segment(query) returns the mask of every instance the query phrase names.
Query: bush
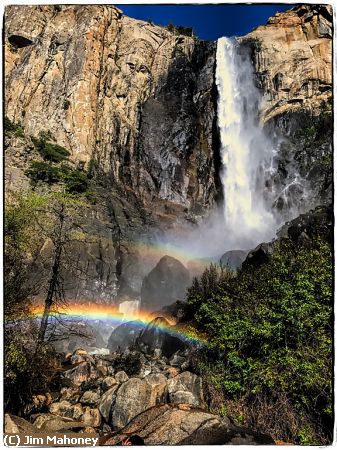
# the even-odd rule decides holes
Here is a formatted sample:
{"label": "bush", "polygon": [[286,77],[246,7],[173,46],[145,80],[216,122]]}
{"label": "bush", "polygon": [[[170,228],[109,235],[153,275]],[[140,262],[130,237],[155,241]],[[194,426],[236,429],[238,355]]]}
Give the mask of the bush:
{"label": "bush", "polygon": [[62,146],[47,141],[49,135],[45,133],[40,133],[39,139],[32,137],[32,140],[36,149],[40,154],[44,160],[57,163],[61,162],[65,160],[70,156],[70,152]]}
{"label": "bush", "polygon": [[26,172],[26,175],[32,180],[33,184],[37,184],[40,181],[47,182],[45,183],[51,184],[59,182],[61,179],[59,168],[55,167],[48,163],[44,162],[36,161],[32,161],[30,167]]}
{"label": "bush", "polygon": [[[310,248],[298,247],[287,241],[278,244],[271,261],[255,269],[251,268],[240,272],[236,278],[221,278],[214,268],[205,272],[200,280],[195,281],[188,294],[187,305],[188,314],[193,316],[197,327],[208,334],[210,344],[206,358],[211,366],[211,371],[228,400],[243,404],[250,410],[246,417],[251,426],[259,427],[279,439],[300,442],[312,436],[311,444],[327,442],[332,424],[332,329],[333,323],[332,292],[332,260],[330,247],[320,239]],[[311,429],[304,439],[300,431]],[[284,417],[278,417],[281,410]]]}
{"label": "bush", "polygon": [[23,127],[19,124],[16,124],[10,120],[7,116],[5,116],[4,121],[4,126],[5,134],[13,134],[17,137],[24,137],[24,131]]}
{"label": "bush", "polygon": [[66,186],[66,190],[68,193],[75,194],[85,193],[88,189],[89,185],[89,181],[86,173],[77,169],[75,170],[63,170],[62,177],[65,182]]}

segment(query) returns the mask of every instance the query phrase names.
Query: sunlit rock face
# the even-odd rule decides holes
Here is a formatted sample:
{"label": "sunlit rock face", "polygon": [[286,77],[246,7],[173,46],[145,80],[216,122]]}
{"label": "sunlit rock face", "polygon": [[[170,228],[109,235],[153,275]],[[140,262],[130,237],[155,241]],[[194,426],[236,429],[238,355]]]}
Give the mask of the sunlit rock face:
{"label": "sunlit rock face", "polygon": [[288,11],[279,13],[269,19],[266,25],[260,26],[243,38],[243,42],[250,41],[253,51],[253,60],[259,87],[264,91],[264,98],[263,119],[267,121],[274,117],[286,112],[301,109],[316,109],[331,95],[332,81],[332,5],[300,5]]}
{"label": "sunlit rock face", "polygon": [[213,205],[216,192],[212,141],[213,125],[215,113],[213,105],[213,80],[215,57],[215,43],[200,42],[191,37],[175,34],[164,28],[124,16],[120,10],[112,6],[79,5],[75,6],[11,6],[6,8],[5,48],[6,86],[5,103],[6,113],[10,119],[23,125],[27,135],[36,135],[41,131],[49,131],[57,143],[70,150],[72,161],[95,167],[96,172],[107,177],[112,184],[123,188],[126,197],[137,197],[146,203],[153,200],[166,201],[201,212]]}

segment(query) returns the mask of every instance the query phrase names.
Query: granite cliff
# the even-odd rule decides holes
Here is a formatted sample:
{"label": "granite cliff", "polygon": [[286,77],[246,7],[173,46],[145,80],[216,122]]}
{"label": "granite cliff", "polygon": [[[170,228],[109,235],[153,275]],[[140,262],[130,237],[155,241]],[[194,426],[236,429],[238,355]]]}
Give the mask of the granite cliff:
{"label": "granite cliff", "polygon": [[[33,162],[43,160],[36,147],[36,141],[41,132],[51,143],[60,145],[69,152],[68,160],[71,167],[89,176],[96,200],[83,214],[83,225],[91,238],[76,249],[77,257],[90,275],[87,280],[78,282],[72,297],[109,301],[119,294],[128,299],[139,298],[143,280],[156,263],[146,261],[132,240],[148,238],[156,230],[182,229],[198,222],[222,201],[219,167],[215,73],[216,43],[201,41],[195,37],[124,16],[120,10],[112,6],[7,6],[5,12],[5,115],[22,131],[5,134],[6,161],[5,174],[7,192],[27,187],[32,183],[26,171]],[[287,190],[287,202],[281,195],[274,206],[285,213],[291,203],[303,204],[303,210],[331,200],[331,151],[332,11],[330,6],[301,5],[278,15],[239,40],[250,48],[256,75],[256,83],[262,94],[261,118],[267,131],[279,144],[274,182],[280,191]],[[306,189],[301,191],[289,181],[295,170],[306,183]],[[58,183],[38,182],[37,190],[57,189]]]}

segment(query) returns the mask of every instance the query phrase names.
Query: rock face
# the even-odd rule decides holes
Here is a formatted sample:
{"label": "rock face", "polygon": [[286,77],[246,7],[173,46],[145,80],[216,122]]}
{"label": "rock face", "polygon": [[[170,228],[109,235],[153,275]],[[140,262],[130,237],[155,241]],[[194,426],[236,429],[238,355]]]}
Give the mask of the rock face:
{"label": "rock face", "polygon": [[[5,8],[5,111],[10,120],[23,127],[23,131],[5,137],[6,160],[5,179],[7,190],[27,189],[31,183],[25,173],[33,161],[42,162],[32,139],[42,132],[47,133],[51,141],[63,146],[70,152],[69,164],[89,175],[98,202],[83,212],[81,224],[88,235],[83,242],[78,242],[71,251],[85,277],[63,274],[71,296],[75,301],[118,302],[123,295],[133,302],[144,296],[145,306],[158,309],[184,297],[183,289],[176,290],[164,277],[165,286],[155,299],[151,291],[151,279],[143,280],[153,266],[131,242],[151,236],[152,230],[183,229],[209,213],[221,197],[219,174],[220,165],[216,110],[217,95],[214,80],[216,43],[174,33],[165,28],[124,16],[120,10],[112,6],[85,5],[17,6]],[[302,212],[321,203],[328,203],[332,197],[331,98],[332,63],[331,43],[332,7],[325,5],[301,5],[276,16],[241,39],[242,44],[250,46],[258,85],[263,95],[261,118],[279,149],[274,161],[275,176],[272,182],[281,194],[274,205],[288,220],[287,211],[296,207]],[[50,245],[46,242],[41,244],[41,254],[37,261],[40,270]],[[41,182],[38,187],[44,192],[57,188]]]}
{"label": "rock face", "polygon": [[212,142],[213,122],[215,115],[213,101],[214,43],[199,42],[191,37],[174,34],[164,28],[124,16],[120,10],[112,6],[73,6],[6,6],[6,102],[6,113],[10,119],[22,124],[27,134],[36,136],[40,131],[49,131],[57,143],[70,150],[72,161],[90,163],[100,175],[104,175],[114,184],[145,201],[164,200],[196,210],[213,205],[216,192]]}
{"label": "rock face", "polygon": [[190,277],[189,272],[180,261],[169,256],[163,256],[154,269],[144,278],[141,291],[141,307],[148,311],[153,311],[158,310],[162,307],[167,306],[178,300],[184,300],[186,294],[186,290],[190,283]]}
{"label": "rock face", "polygon": [[312,245],[312,241],[316,241],[318,237],[322,238],[333,245],[333,213],[332,206],[322,206],[301,215],[293,220],[283,225],[277,232],[277,237],[273,242],[259,244],[256,248],[249,252],[242,265],[245,270],[250,267],[256,267],[262,264],[269,262],[273,254],[275,245],[280,239],[289,240],[296,244],[308,245]]}
{"label": "rock face", "polygon": [[261,109],[261,118],[265,125],[265,129],[277,151],[273,163],[275,170],[274,175],[266,187],[280,193],[273,206],[285,221],[320,204],[329,204],[332,199],[332,7],[328,5],[299,5],[286,12],[277,14],[269,19],[267,24],[259,27],[241,39],[242,44],[251,46],[253,63],[256,71],[256,84],[261,90],[263,97]]}
{"label": "rock face", "polygon": [[242,39],[250,42],[253,49],[253,55],[257,78],[259,85],[264,91],[265,104],[263,110],[263,117],[266,122],[275,116],[299,109],[315,109],[331,95],[332,83],[332,7],[328,5],[299,5],[283,13],[278,13],[269,19],[266,25],[258,27]]}

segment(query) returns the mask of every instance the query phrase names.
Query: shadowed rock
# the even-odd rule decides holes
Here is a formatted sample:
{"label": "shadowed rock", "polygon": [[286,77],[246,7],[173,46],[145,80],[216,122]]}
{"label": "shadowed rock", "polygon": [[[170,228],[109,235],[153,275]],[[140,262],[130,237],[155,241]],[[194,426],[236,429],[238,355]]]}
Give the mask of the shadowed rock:
{"label": "shadowed rock", "polygon": [[112,352],[119,350],[119,351],[123,351],[133,346],[137,338],[141,332],[146,326],[146,324],[142,324],[137,321],[129,321],[131,322],[124,323],[118,326],[110,335],[107,347]]}
{"label": "shadowed rock", "polygon": [[174,329],[170,330],[170,324],[164,317],[158,317],[148,324],[148,325],[141,333],[136,342],[138,348],[145,353],[153,353],[155,349],[161,349],[163,356],[170,357],[179,350],[183,350],[187,347],[187,343],[181,338],[174,334]]}
{"label": "shadowed rock", "polygon": [[242,264],[246,257],[248,252],[247,251],[239,250],[233,250],[227,252],[222,255],[220,259],[220,263],[222,266],[226,266],[231,269],[236,271],[236,270],[241,268]]}
{"label": "shadowed rock", "polygon": [[154,311],[171,304],[178,300],[183,300],[185,297],[187,288],[190,284],[190,276],[189,272],[183,264],[176,259],[169,256],[163,256],[154,269],[144,278],[141,291],[141,307],[146,310],[150,311]]}

